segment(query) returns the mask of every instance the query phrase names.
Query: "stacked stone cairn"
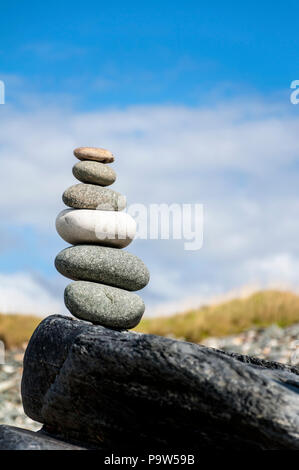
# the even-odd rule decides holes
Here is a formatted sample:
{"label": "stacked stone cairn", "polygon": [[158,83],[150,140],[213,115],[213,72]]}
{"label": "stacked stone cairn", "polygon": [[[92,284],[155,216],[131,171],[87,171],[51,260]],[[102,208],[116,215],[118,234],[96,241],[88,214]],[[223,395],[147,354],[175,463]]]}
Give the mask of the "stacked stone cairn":
{"label": "stacked stone cairn", "polygon": [[61,274],[74,281],[66,287],[64,295],[65,304],[69,311],[77,318],[110,328],[122,330],[135,327],[140,321],[145,309],[143,301],[138,295],[132,292],[141,289],[146,286],[149,280],[149,272],[143,262],[136,256],[122,249],[128,245],[134,238],[136,231],[136,224],[133,218],[125,212],[121,212],[126,206],[126,198],[117,192],[107,187],[115,182],[117,173],[107,164],[114,162],[114,156],[110,151],[100,148],[82,147],[74,150],[74,154],[80,161],[73,166],[73,175],[81,182],[68,188],[62,196],[63,201],[69,208],[60,212],[56,220],[56,227],[59,234],[65,241],[73,245],[61,251],[55,259],[55,267]]}

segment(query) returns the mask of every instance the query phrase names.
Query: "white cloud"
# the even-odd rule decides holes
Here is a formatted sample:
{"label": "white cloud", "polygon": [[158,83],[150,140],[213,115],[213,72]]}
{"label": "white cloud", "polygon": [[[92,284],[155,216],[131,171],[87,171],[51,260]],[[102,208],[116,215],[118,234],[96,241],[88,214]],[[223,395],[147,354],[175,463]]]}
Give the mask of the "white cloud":
{"label": "white cloud", "polygon": [[[298,240],[299,226],[298,166],[299,148],[298,131],[299,117],[280,104],[247,99],[211,107],[197,108],[162,106],[144,106],[85,113],[61,107],[43,109],[36,107],[27,111],[20,111],[4,106],[0,109],[0,157],[2,173],[0,211],[4,226],[26,225],[48,233],[61,249],[54,227],[55,216],[62,208],[61,195],[65,188],[75,183],[71,170],[74,160],[72,149],[80,145],[101,146],[111,149],[116,156],[114,167],[119,177],[114,188],[127,195],[129,203],[172,202],[180,203],[193,202],[203,203],[205,211],[204,244],[200,252],[183,251],[183,243],[170,241],[135,241],[128,249],[142,257],[149,266],[152,273],[152,281],[143,293],[149,307],[158,302],[193,298],[194,304],[250,283],[266,286],[272,281],[286,283],[295,288],[297,280],[299,252]],[[62,299],[52,297],[60,304]]]}
{"label": "white cloud", "polygon": [[283,281],[286,286],[291,285],[297,288],[299,276],[299,257],[292,256],[290,253],[274,253],[273,255],[265,256],[265,257],[249,259],[245,264],[245,270],[247,270],[249,279],[259,276],[265,280],[265,286],[282,285]]}
{"label": "white cloud", "polygon": [[32,314],[40,316],[45,316],[56,313],[66,313],[66,310],[61,299],[57,298],[53,295],[33,276],[27,273],[16,273],[12,274],[0,274],[0,313],[21,313]]}

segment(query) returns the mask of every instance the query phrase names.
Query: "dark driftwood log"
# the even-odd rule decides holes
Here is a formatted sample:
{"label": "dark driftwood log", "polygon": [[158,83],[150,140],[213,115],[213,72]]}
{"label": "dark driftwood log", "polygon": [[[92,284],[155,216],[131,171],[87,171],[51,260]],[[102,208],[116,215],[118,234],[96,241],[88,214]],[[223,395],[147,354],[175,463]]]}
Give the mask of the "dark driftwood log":
{"label": "dark driftwood log", "polygon": [[11,426],[0,425],[0,450],[88,450],[85,448],[71,444],[52,437],[41,431],[35,432]]}
{"label": "dark driftwood log", "polygon": [[143,449],[163,447],[197,449],[241,450],[250,449],[299,449],[299,377],[297,368],[237,355],[231,355],[195,344],[149,335],[115,331],[63,316],[51,316],[42,322],[32,336],[25,355],[22,388],[24,409],[28,416],[44,424],[47,431],[60,437],[115,449]]}

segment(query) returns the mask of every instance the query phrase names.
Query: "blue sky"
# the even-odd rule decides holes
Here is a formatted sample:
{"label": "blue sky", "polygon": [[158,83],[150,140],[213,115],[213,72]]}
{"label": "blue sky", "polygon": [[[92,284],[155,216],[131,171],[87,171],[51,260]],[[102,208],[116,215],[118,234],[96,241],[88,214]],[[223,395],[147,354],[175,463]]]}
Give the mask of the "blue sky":
{"label": "blue sky", "polygon": [[28,93],[60,94],[67,99],[71,93],[74,104],[82,109],[93,109],[104,106],[121,106],[150,103],[165,103],[195,105],[207,100],[216,99],[219,94],[228,96],[254,92],[268,95],[277,92],[287,94],[289,84],[297,72],[298,26],[297,20],[298,6],[295,1],[277,2],[178,2],[114,2],[110,5],[102,1],[70,2],[30,2],[18,2],[18,6],[8,3],[1,5],[2,22],[0,52],[2,74],[12,76],[7,92],[7,98],[14,102],[13,89],[19,85],[12,78],[21,77]]}
{"label": "blue sky", "polygon": [[84,144],[110,148],[116,156],[114,168],[118,175],[115,188],[127,195],[130,202],[155,202],[203,202],[205,209],[204,247],[196,253],[185,252],[180,241],[135,241],[128,249],[144,259],[151,269],[151,283],[143,292],[150,313],[165,304],[165,311],[199,303],[245,286],[267,287],[277,284],[297,289],[299,271],[298,222],[298,139],[299,107],[290,103],[290,82],[299,78],[298,61],[298,6],[294,1],[262,2],[131,2],[38,2],[28,1],[1,5],[0,78],[6,85],[6,104],[0,106],[0,156],[3,178],[1,186],[0,310],[51,313],[61,310],[63,289],[67,282],[53,268],[54,255],[66,245],[55,232],[55,216],[62,208],[61,195],[64,189],[75,182],[71,174],[73,148]]}

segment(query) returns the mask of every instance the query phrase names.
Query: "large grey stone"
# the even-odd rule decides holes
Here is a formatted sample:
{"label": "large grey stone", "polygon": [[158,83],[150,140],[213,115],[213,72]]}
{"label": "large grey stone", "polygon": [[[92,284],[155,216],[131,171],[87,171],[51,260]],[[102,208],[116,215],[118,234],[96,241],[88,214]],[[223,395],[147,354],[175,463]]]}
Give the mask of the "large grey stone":
{"label": "large grey stone", "polygon": [[105,164],[99,162],[93,161],[81,161],[74,165],[72,171],[74,176],[80,181],[84,183],[88,183],[95,184],[103,186],[108,186],[114,183],[116,179],[116,174],[114,170],[109,166]]}
{"label": "large grey stone", "polygon": [[74,185],[65,190],[62,197],[64,203],[70,207],[80,209],[96,209],[108,211],[122,211],[126,206],[126,197],[115,191],[114,191],[109,188],[105,188],[97,185],[80,183],[75,185]]}
{"label": "large grey stone", "polygon": [[145,309],[143,301],[137,294],[118,288],[86,281],[77,281],[70,284],[66,287],[64,295],[65,305],[75,317],[111,328],[122,329],[129,329],[135,327],[140,321]]}
{"label": "large grey stone", "polygon": [[43,321],[32,336],[25,355],[22,394],[25,412],[34,420],[45,423],[45,429],[57,432],[76,440],[111,449],[135,449],[166,448],[195,450],[228,450],[232,451],[257,450],[299,450],[299,383],[298,368],[234,354],[228,354],[199,345],[156,336],[114,331],[61,316],[52,316]]}
{"label": "large grey stone", "polygon": [[110,163],[114,161],[114,157],[112,153],[108,150],[102,148],[90,147],[79,147],[74,150],[74,155],[80,160],[92,160],[101,162],[106,163]]}
{"label": "large grey stone", "polygon": [[74,280],[81,280],[97,282],[132,291],[140,290],[147,285],[149,281],[149,272],[144,263],[136,256],[123,250],[95,245],[77,245],[63,250],[56,256],[55,265],[58,271],[63,275]]}

